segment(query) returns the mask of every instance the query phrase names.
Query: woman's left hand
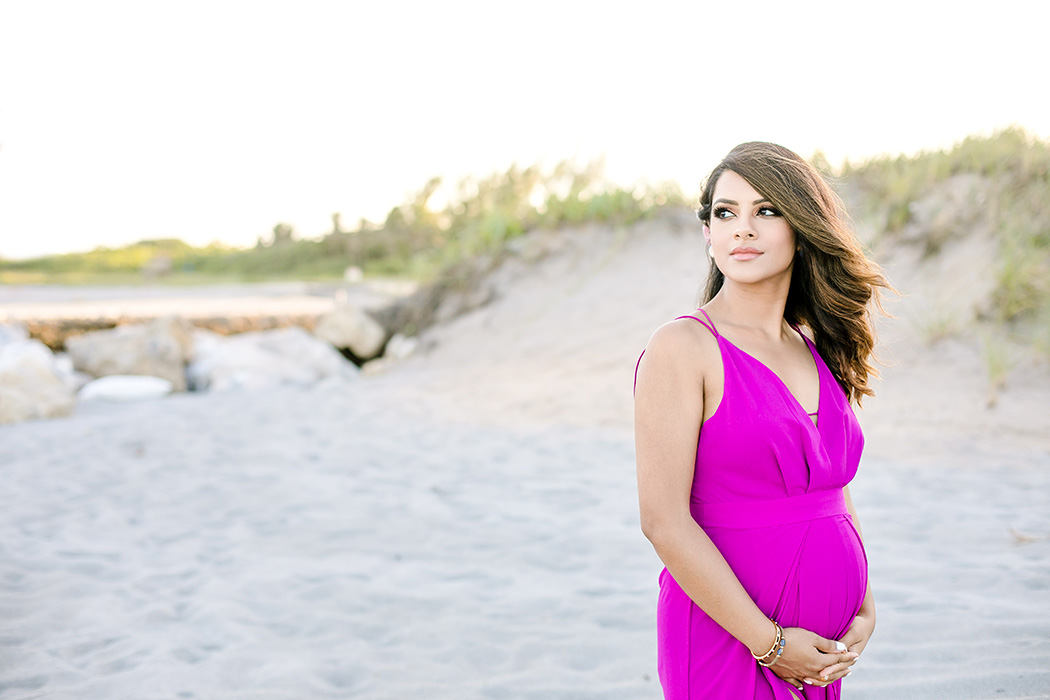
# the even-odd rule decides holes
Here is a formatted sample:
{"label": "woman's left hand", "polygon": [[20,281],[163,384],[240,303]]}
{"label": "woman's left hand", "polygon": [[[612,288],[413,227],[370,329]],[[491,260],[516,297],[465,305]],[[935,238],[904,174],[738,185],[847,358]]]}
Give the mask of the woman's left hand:
{"label": "woman's left hand", "polygon": [[[856,617],[845,634],[839,641],[846,646],[847,651],[861,654],[873,633],[875,625],[875,618],[874,611],[862,610]],[[847,663],[837,663],[822,669],[817,679],[807,679],[807,681],[814,685],[822,686],[834,681],[839,673],[850,670],[850,667],[858,661],[859,657]]]}

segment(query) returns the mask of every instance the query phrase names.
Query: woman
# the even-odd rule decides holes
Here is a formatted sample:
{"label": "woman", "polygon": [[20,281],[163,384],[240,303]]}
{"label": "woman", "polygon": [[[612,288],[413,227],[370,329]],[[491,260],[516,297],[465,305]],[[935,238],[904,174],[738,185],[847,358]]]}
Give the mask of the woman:
{"label": "woman", "polygon": [[868,261],[846,225],[839,201],[812,166],[790,150],[770,143],[746,143],[734,148],[705,181],[698,212],[713,261],[704,304],[694,315],[680,317],[656,330],[639,360],[635,375],[636,451],[642,529],[663,562],[658,607],[659,673],[666,699],[839,698],[841,686],[874,630],[875,610],[858,523],[847,487],[856,471],[864,441],[850,403],[874,392],[868,386],[874,337],[867,305],[887,283],[877,266]]}

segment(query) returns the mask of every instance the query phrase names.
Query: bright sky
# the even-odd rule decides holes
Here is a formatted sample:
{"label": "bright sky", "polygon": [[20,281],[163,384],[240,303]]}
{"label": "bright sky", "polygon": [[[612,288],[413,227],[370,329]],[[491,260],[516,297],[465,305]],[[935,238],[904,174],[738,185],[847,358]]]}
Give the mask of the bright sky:
{"label": "bright sky", "polygon": [[1016,124],[1043,138],[1050,137],[1050,104],[1045,77],[1050,3],[1001,0],[995,3],[887,2],[575,2],[571,0],[400,2],[67,1],[63,2],[0,0],[0,256],[14,258],[164,237],[249,245],[281,221],[307,237],[329,231],[331,212],[341,212],[347,228],[363,216],[377,221],[435,174],[451,181],[520,165],[605,156],[607,174],[619,182],[677,180],[688,195],[731,146],[745,140],[775,140],[807,156],[820,147],[832,161],[946,146],[962,138]]}

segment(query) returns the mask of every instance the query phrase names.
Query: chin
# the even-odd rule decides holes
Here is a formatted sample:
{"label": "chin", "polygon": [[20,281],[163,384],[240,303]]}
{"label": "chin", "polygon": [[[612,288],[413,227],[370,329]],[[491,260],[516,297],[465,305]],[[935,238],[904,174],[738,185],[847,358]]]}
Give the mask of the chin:
{"label": "chin", "polygon": [[723,270],[723,275],[727,281],[731,281],[736,284],[745,285],[776,283],[783,279],[790,285],[792,271],[789,267],[787,270],[771,273],[767,271],[757,269],[748,271],[730,270],[729,275]]}

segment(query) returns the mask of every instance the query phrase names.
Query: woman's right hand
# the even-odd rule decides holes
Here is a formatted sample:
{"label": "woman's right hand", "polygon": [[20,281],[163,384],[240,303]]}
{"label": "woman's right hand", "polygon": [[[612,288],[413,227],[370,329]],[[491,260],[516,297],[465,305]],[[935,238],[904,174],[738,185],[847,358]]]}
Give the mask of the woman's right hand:
{"label": "woman's right hand", "polygon": [[[852,665],[860,655],[855,652],[839,651],[835,640],[829,640],[802,628],[783,628],[785,642],[784,649],[778,660],[770,669],[774,674],[800,689],[806,681],[815,685],[827,685],[847,675]],[[820,677],[820,672],[833,664],[846,664],[843,668],[832,674],[825,680]]]}

